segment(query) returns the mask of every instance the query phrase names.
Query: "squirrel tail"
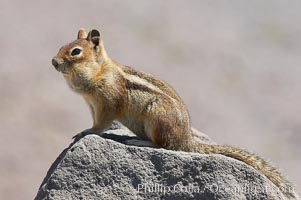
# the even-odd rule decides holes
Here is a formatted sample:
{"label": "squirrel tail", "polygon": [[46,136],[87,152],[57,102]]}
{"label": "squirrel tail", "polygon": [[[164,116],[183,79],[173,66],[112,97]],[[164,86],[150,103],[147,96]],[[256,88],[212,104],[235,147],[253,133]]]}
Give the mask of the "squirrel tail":
{"label": "squirrel tail", "polygon": [[182,146],[180,150],[188,152],[192,152],[204,154],[219,154],[227,156],[243,162],[260,172],[265,176],[278,187],[283,194],[289,199],[299,199],[298,194],[294,190],[293,185],[280,174],[273,166],[263,159],[254,154],[244,150],[235,147],[223,145],[211,145],[200,143],[196,141],[190,140],[189,142]]}

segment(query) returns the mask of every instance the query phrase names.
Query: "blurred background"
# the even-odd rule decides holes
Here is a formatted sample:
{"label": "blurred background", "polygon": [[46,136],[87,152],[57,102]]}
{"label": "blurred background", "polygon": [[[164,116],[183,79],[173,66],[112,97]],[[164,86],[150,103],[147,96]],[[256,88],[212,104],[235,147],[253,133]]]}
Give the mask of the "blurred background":
{"label": "blurred background", "polygon": [[194,127],[206,133],[218,143],[229,144],[248,149],[271,161],[300,189],[301,139],[301,56],[301,1],[259,0],[247,1],[215,1],[209,0],[201,1],[161,0],[143,1],[139,0],[83,1],[33,1],[1,0],[0,5],[0,59],[0,135],[0,199],[33,199],[49,167],[63,149],[69,145],[73,135],[91,126],[92,122],[88,108],[82,98],[70,90],[62,77],[51,64],[51,60],[61,46],[76,39],[78,29],[82,27],[88,29],[96,28],[100,30],[106,48],[110,56],[118,62],[155,75],[172,85],[183,99],[189,109]]}

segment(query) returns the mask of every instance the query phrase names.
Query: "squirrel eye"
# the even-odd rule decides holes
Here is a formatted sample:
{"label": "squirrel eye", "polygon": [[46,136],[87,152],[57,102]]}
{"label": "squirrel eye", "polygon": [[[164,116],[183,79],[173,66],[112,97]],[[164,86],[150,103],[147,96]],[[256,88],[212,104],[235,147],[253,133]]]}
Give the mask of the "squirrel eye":
{"label": "squirrel eye", "polygon": [[72,56],[79,55],[81,53],[81,49],[77,48],[76,48],[72,50],[71,54]]}

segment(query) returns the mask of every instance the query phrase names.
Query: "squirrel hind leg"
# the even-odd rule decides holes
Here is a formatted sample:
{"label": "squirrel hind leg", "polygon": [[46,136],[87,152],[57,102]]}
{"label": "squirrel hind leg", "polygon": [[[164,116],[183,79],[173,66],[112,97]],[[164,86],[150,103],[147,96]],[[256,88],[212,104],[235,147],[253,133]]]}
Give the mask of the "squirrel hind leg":
{"label": "squirrel hind leg", "polygon": [[186,110],[181,108],[181,103],[163,95],[161,96],[157,96],[149,102],[145,109],[143,113],[144,119],[144,131],[147,137],[155,144],[161,147],[168,149],[175,150],[180,150],[179,146],[184,142],[182,141],[188,140],[192,138],[191,128],[189,122],[189,118]]}
{"label": "squirrel hind leg", "polygon": [[[159,115],[161,116],[154,116],[153,120],[145,120],[148,121],[144,123],[144,126],[145,132],[147,136],[154,144],[166,149],[177,150],[181,150],[183,141],[187,141],[191,140],[192,136],[189,125],[184,123],[177,123],[174,118],[176,117],[172,116],[165,116]],[[169,119],[172,118],[174,119]]]}

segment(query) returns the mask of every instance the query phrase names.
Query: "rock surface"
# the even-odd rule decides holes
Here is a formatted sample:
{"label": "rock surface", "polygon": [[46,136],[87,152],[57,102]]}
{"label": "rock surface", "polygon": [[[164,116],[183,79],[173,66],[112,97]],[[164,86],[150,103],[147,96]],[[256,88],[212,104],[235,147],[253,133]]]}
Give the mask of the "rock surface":
{"label": "rock surface", "polygon": [[[282,195],[269,180],[242,162],[220,155],[204,155],[192,153],[178,152],[162,149],[150,147],[145,147],[146,143],[142,142],[125,128],[117,124],[113,124],[109,130],[104,131],[102,137],[95,135],[88,135],[77,142],[72,144],[62,152],[50,168],[37,193],[36,200],[45,199],[57,200],[60,199],[168,199],[172,200],[183,199],[285,199]],[[213,142],[205,136],[201,136],[205,138],[205,142]]]}

